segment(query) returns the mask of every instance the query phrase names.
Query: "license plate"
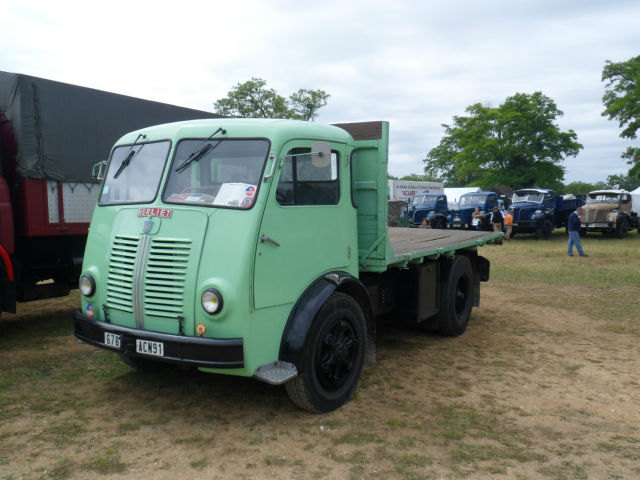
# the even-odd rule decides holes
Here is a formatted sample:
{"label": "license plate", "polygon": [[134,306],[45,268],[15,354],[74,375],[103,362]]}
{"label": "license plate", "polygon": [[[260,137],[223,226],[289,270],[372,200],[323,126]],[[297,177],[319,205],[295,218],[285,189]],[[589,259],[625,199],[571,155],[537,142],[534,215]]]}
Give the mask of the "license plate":
{"label": "license plate", "polygon": [[121,348],[121,344],[122,336],[120,335],[107,332],[105,332],[104,335],[104,344],[109,347],[116,348],[118,349]]}
{"label": "license plate", "polygon": [[454,220],[456,222],[460,222],[461,220],[461,218],[459,217],[455,217]]}
{"label": "license plate", "polygon": [[136,342],[136,352],[148,355],[157,356],[161,357],[164,356],[164,344],[161,342],[137,339]]}

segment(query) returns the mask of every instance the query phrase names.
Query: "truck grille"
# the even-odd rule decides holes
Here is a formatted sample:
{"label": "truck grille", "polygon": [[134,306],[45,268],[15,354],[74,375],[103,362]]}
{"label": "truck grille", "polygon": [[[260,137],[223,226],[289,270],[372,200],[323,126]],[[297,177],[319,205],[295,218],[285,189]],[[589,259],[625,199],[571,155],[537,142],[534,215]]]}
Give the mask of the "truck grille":
{"label": "truck grille", "polygon": [[608,214],[611,212],[604,210],[587,209],[585,216],[585,222],[591,223],[596,222],[608,222]]}
{"label": "truck grille", "polygon": [[191,247],[191,241],[182,239],[155,239],[151,241],[146,267],[146,271],[144,279],[144,315],[174,318],[184,315],[184,293]]}
{"label": "truck grille", "polygon": [[114,240],[111,252],[108,274],[107,285],[107,304],[111,308],[131,313],[134,313],[133,300],[134,275],[136,260],[139,243],[139,238],[128,236],[117,235]]}

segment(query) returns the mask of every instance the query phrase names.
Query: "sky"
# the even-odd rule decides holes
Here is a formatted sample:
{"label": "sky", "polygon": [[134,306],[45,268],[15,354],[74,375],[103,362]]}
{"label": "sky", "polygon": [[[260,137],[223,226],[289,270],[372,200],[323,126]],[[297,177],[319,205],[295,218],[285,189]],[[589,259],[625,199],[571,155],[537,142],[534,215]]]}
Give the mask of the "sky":
{"label": "sky", "polygon": [[477,103],[497,107],[513,94],[540,91],[552,99],[564,114],[556,120],[561,130],[574,130],[584,148],[577,156],[564,159],[565,183],[577,181],[594,183],[614,174],[626,174],[630,166],[619,155],[629,146],[638,146],[638,140],[620,139],[618,122],[601,116],[604,87],[601,76],[605,61],[622,62],[640,54],[640,1],[520,0],[428,0],[381,2],[351,0],[258,0],[157,2],[112,0],[108,2],[19,0],[4,0],[0,4],[0,69],[212,112],[215,101],[226,96],[234,86],[257,76],[285,97],[301,88],[321,89],[332,95],[316,121],[322,123],[386,120],[390,122],[389,174],[397,176],[423,172],[423,160],[444,136],[443,124],[451,124],[454,116],[465,115],[465,107]]}

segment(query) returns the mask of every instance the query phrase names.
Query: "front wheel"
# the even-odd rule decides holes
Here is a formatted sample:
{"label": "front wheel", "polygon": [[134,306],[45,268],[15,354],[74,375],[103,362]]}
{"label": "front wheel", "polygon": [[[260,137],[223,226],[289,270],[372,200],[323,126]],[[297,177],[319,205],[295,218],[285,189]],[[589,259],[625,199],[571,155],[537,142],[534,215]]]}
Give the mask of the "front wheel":
{"label": "front wheel", "polygon": [[473,271],[469,257],[458,255],[452,261],[442,262],[441,267],[439,299],[439,311],[437,315],[438,329],[441,334],[455,336],[461,335],[466,329],[470,318],[473,302],[474,291],[473,280]]}
{"label": "front wheel", "polygon": [[629,230],[629,226],[627,218],[621,216],[617,218],[615,234],[617,238],[625,238],[627,235]]}
{"label": "front wheel", "polygon": [[358,303],[351,297],[339,292],[334,292],[318,312],[307,337],[300,375],[285,384],[287,392],[293,403],[303,409],[317,413],[324,413],[337,409],[349,400],[360,379],[364,363],[366,346],[366,329],[364,316]]}
{"label": "front wheel", "polygon": [[536,229],[536,235],[538,239],[546,240],[550,239],[553,228],[553,226],[549,220],[544,220]]}

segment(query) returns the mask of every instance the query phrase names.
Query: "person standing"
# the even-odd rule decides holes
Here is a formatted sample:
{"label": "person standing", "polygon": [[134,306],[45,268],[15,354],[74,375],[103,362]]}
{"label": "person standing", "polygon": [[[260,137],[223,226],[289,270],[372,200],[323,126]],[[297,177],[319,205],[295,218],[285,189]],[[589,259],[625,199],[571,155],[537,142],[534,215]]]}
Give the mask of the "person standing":
{"label": "person standing", "polygon": [[504,218],[504,223],[506,232],[505,233],[505,240],[509,240],[512,233],[513,223],[513,211],[514,210],[510,209],[509,210],[505,217]]}
{"label": "person standing", "polygon": [[480,211],[479,207],[475,207],[475,209],[473,213],[472,214],[472,226],[477,230],[482,230],[482,215]]}
{"label": "person standing", "polygon": [[503,217],[502,214],[497,206],[495,206],[492,213],[491,218],[491,223],[493,224],[493,228],[494,232],[502,232],[503,221]]}
{"label": "person standing", "polygon": [[575,246],[580,257],[585,257],[589,256],[583,251],[580,238],[581,220],[583,211],[582,207],[578,207],[575,211],[570,214],[568,218],[567,229],[569,237],[568,242],[568,256],[573,256],[573,246]]}

